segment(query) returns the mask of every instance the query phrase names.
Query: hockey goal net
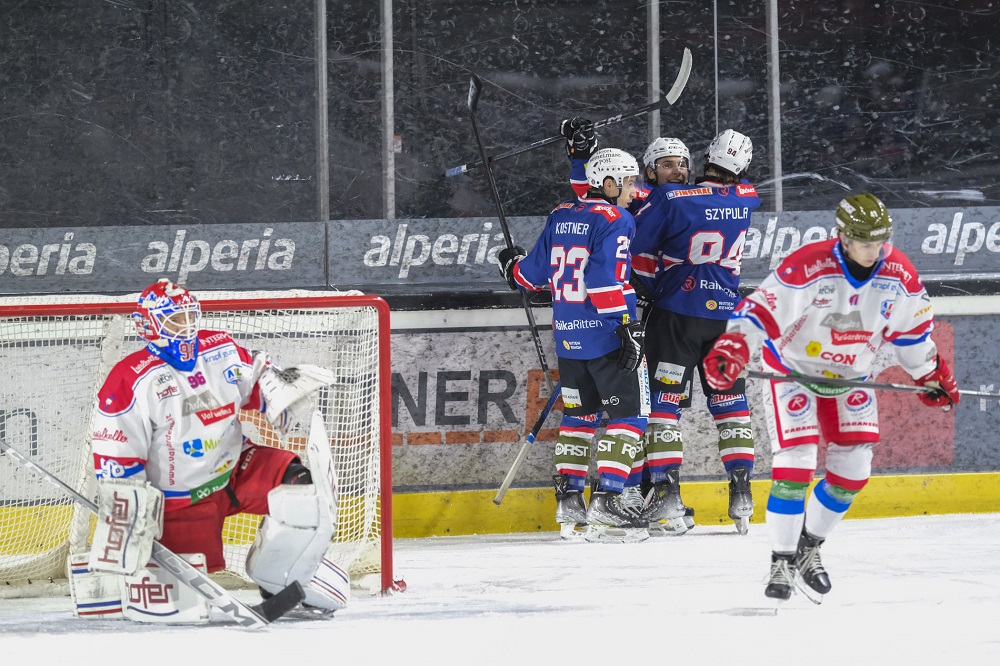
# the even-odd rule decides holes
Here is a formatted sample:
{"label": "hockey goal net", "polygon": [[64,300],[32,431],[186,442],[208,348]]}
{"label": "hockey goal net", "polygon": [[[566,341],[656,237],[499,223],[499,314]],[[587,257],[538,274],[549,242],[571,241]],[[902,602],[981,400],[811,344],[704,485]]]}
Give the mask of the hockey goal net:
{"label": "hockey goal net", "polygon": [[[389,309],[383,299],[354,292],[284,292],[242,293],[196,292],[203,307],[202,329],[227,330],[241,346],[266,352],[281,368],[309,362],[335,371],[337,383],[321,392],[320,402],[337,471],[340,505],[334,552],[357,586],[374,594],[392,588],[390,372]],[[137,297],[74,296],[46,303],[37,298],[0,299],[0,364],[4,377],[0,384],[0,439],[88,497],[94,497],[95,483],[90,446],[90,426],[98,389],[115,363],[143,346],[130,317]],[[88,551],[94,518],[56,488],[0,454],[0,596],[35,596],[66,593],[66,555]],[[223,535],[228,569],[220,582],[236,588],[246,579],[243,563],[261,517],[243,514],[228,518]],[[305,436],[281,439],[257,412],[242,411],[245,434],[257,443],[305,452]]]}

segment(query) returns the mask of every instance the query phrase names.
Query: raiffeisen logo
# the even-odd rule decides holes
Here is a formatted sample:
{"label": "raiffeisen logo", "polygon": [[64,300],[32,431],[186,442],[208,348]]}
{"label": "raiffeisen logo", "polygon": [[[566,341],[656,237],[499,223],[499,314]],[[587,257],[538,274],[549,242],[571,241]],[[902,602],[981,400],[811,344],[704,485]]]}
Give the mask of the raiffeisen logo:
{"label": "raiffeisen logo", "polygon": [[177,273],[177,284],[185,284],[190,273],[200,272],[208,268],[217,272],[270,270],[277,271],[290,269],[294,260],[295,242],[289,238],[272,238],[273,228],[265,228],[261,238],[219,240],[213,243],[198,239],[187,240],[188,231],[183,229],[177,231],[172,242],[152,241],[146,246],[151,252],[142,259],[140,267],[143,272],[160,275]]}

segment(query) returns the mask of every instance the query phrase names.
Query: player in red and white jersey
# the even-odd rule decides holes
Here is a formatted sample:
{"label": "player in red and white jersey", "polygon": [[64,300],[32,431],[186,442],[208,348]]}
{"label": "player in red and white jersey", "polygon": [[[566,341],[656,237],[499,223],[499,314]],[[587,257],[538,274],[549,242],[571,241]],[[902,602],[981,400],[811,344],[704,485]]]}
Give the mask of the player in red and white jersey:
{"label": "player in red and white jersey", "polygon": [[[773,373],[820,377],[863,379],[871,373],[878,350],[888,344],[895,352],[897,362],[921,385],[938,389],[918,396],[928,405],[949,408],[960,401],[955,378],[931,338],[934,320],[930,300],[910,259],[889,243],[893,223],[883,202],[868,193],[846,197],[839,205],[835,216],[839,233],[836,239],[808,244],[789,255],[734,312],[724,333],[703,360],[709,384],[717,390],[728,390],[749,360],[750,350],[763,343],[761,367]],[[841,520],[871,475],[872,447],[880,440],[875,392],[865,388],[845,388],[802,381],[770,383],[764,393],[764,406],[773,452],[772,485],[766,515],[772,549],[772,572],[765,594],[776,599],[789,599],[794,582],[811,598],[819,601],[832,587],[818,555],[820,546]],[[806,492],[816,469],[820,436],[827,442],[826,477],[816,485],[806,507]]]}
{"label": "player in red and white jersey", "polygon": [[[139,333],[149,344],[115,364],[99,391],[97,408],[92,425],[92,446],[95,471],[100,484],[119,485],[154,498],[162,497],[163,513],[161,543],[176,553],[204,553],[209,572],[224,569],[222,530],[225,517],[242,512],[267,516],[248,557],[247,572],[266,593],[276,593],[296,579],[306,588],[306,604],[328,610],[343,608],[350,588],[344,572],[331,569],[324,557],[336,524],[335,507],[326,506],[312,484],[313,475],[294,452],[255,444],[245,436],[238,414],[241,409],[260,411],[282,435],[313,412],[309,396],[328,381],[328,372],[310,365],[282,370],[272,367],[265,353],[240,347],[226,331],[200,330],[201,309],[198,300],[186,289],[163,278],[142,291],[134,317]],[[342,580],[321,589],[311,583],[319,568]]]}

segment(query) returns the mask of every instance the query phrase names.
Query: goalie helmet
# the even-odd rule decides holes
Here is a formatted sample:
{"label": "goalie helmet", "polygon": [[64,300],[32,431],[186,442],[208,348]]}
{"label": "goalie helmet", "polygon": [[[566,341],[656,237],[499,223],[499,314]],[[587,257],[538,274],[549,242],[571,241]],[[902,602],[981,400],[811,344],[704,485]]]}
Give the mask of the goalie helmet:
{"label": "goalie helmet", "polygon": [[849,239],[861,242],[870,242],[889,241],[892,231],[892,221],[886,206],[876,197],[868,192],[855,195],[848,196],[839,203],[836,213],[836,223],[839,230]]}
{"label": "goalie helmet", "polygon": [[736,177],[741,177],[750,165],[752,159],[753,149],[751,140],[747,136],[728,128],[715,137],[707,149],[705,156],[705,165],[713,165],[722,169]]}
{"label": "goalie helmet", "polygon": [[644,164],[651,167],[655,167],[656,161],[662,157],[681,157],[685,159],[688,165],[690,164],[690,152],[684,143],[677,138],[667,137],[659,137],[649,144],[643,157]]}
{"label": "goalie helmet", "polygon": [[155,283],[146,288],[139,297],[136,310],[132,315],[140,337],[166,350],[172,357],[185,362],[193,360],[196,354],[196,342],[201,314],[199,301],[185,288],[175,284],[166,278],[162,278]]}
{"label": "goalie helmet", "polygon": [[628,176],[639,177],[640,171],[636,159],[631,155],[621,149],[607,148],[598,151],[592,156],[586,166],[586,173],[590,187],[598,189],[603,188],[604,180],[609,177],[613,179],[620,190],[623,185],[624,178]]}

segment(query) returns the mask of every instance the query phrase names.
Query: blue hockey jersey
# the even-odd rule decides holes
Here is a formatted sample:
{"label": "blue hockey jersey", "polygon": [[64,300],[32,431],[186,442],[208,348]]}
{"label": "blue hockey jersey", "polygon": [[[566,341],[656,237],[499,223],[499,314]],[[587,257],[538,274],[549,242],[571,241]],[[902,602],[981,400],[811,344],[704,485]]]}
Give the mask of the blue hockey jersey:
{"label": "blue hockey jersey", "polygon": [[520,288],[538,292],[547,286],[552,291],[553,325],[557,356],[581,360],[598,358],[621,348],[615,329],[627,318],[635,319],[635,294],[628,282],[631,269],[630,243],[635,231],[634,217],[626,210],[600,199],[583,199],[563,202],[552,211],[538,240],[529,253],[515,264],[514,277]]}
{"label": "blue hockey jersey", "polygon": [[742,255],[752,213],[761,203],[753,185],[746,182],[728,186],[706,181],[695,185],[664,184],[653,188],[644,205],[636,214],[636,234],[632,247],[635,271],[654,295],[654,306],[679,314],[710,319],[726,320],[741,299],[738,289]]}

